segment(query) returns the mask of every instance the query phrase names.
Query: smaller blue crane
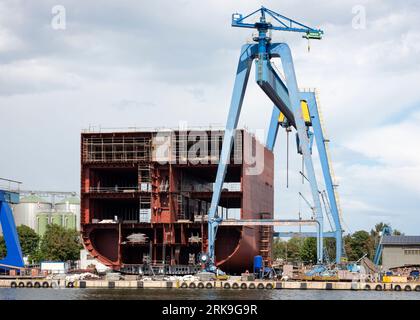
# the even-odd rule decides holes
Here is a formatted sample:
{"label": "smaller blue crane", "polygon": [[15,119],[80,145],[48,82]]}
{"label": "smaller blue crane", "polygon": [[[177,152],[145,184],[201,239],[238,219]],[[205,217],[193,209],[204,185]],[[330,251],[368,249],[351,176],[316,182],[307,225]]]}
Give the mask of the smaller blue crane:
{"label": "smaller blue crane", "polygon": [[[9,204],[13,203],[14,204],[19,203],[19,193],[13,191],[7,190],[0,190],[0,221],[3,233],[5,243],[7,251],[6,257],[0,260],[0,269],[7,269],[23,267],[24,263],[20,244],[13,215],[11,208]],[[0,180],[20,184],[20,182],[0,178]]]}
{"label": "smaller blue crane", "polygon": [[380,233],[380,237],[376,250],[373,263],[377,266],[379,265],[382,254],[383,247],[382,242],[384,236],[389,236],[392,234],[392,230],[390,226],[385,225]]}

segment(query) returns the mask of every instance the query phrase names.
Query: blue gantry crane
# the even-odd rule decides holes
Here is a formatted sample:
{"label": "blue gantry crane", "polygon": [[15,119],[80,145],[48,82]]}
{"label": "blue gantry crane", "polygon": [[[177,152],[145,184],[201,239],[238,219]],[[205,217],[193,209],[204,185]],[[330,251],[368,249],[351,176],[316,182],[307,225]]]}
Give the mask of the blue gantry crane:
{"label": "blue gantry crane", "polygon": [[[0,221],[2,229],[7,252],[6,256],[0,260],[0,269],[20,268],[24,266],[23,256],[14,220],[13,214],[11,209],[10,204],[15,204],[19,203],[19,193],[13,191],[7,190],[0,190]],[[0,179],[4,181],[16,183],[21,183],[16,181],[5,179]]]}
{"label": "blue gantry crane", "polygon": [[[233,91],[218,167],[210,208],[208,214],[208,247],[207,256],[203,256],[203,261],[206,261],[208,270],[213,271],[217,270],[215,263],[215,243],[218,226],[222,223],[222,218],[218,215],[217,210],[229,160],[234,137],[240,114],[252,63],[254,60],[256,70],[255,74],[257,83],[274,104],[266,145],[269,149],[273,150],[279,128],[296,129],[299,153],[302,154],[306,170],[305,177],[309,182],[313,201],[314,222],[317,227],[316,235],[317,239],[317,255],[318,263],[323,264],[323,243],[324,233],[323,214],[318,186],[311,154],[313,141],[315,139],[320,159],[331,212],[335,229],[328,235],[336,238],[336,260],[340,263],[342,254],[342,232],[340,219],[327,151],[316,99],[315,92],[301,92],[298,88],[290,47],[285,43],[272,43],[270,35],[271,30],[303,33],[303,37],[307,39],[322,39],[323,30],[312,28],[275,12],[265,7],[261,8],[245,16],[238,13],[232,14],[232,27],[257,29],[258,35],[253,38],[255,44],[246,44],[242,46],[239,59]],[[273,66],[272,58],[281,58],[285,82],[281,78]],[[268,225],[278,225],[279,220],[259,222]],[[248,22],[256,16],[260,15],[257,22]]]}

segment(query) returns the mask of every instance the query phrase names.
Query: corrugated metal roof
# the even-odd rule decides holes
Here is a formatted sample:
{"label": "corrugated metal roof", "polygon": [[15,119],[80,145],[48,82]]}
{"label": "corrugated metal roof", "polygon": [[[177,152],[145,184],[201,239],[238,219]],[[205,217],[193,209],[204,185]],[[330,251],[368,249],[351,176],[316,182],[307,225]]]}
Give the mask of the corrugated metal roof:
{"label": "corrugated metal roof", "polygon": [[384,236],[382,239],[382,244],[385,245],[420,245],[420,236]]}

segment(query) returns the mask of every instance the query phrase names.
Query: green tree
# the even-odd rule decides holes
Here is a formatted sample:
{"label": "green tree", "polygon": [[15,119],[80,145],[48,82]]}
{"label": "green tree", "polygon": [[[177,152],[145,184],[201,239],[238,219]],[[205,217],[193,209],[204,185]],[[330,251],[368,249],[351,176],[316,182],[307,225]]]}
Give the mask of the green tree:
{"label": "green tree", "polygon": [[79,258],[80,250],[82,247],[79,240],[79,235],[77,231],[72,230],[68,230],[62,227],[55,224],[51,224],[53,225],[48,225],[45,233],[41,241],[40,247],[38,252],[33,255],[33,260],[38,261],[44,260],[59,261],[77,260]]}
{"label": "green tree", "polygon": [[335,238],[324,238],[324,247],[330,261],[328,262],[334,262],[336,257],[336,245]]}
{"label": "green tree", "polygon": [[22,254],[25,256],[29,256],[33,255],[37,251],[39,244],[40,238],[33,229],[25,225],[21,225],[21,226],[16,227],[19,238],[20,246],[21,244]]}
{"label": "green tree", "polygon": [[351,245],[351,234],[348,234],[343,237],[343,244],[345,251],[347,257],[349,261],[353,261],[352,258],[354,256]]}
{"label": "green tree", "polygon": [[400,231],[396,229],[394,229],[392,233],[392,235],[397,236],[403,235],[405,234]]}
{"label": "green tree", "polygon": [[278,238],[273,241],[273,258],[276,259],[285,259],[286,257],[286,248],[287,242],[281,239],[278,239]]}
{"label": "green tree", "polygon": [[288,240],[287,245],[287,261],[294,262],[296,262],[301,261],[300,252],[302,245],[304,241],[302,238],[294,237],[293,237]]}
{"label": "green tree", "polygon": [[4,258],[6,256],[7,252],[6,246],[5,244],[4,237],[2,236],[0,236],[0,259]]}
{"label": "green tree", "polygon": [[[37,251],[39,244],[40,237],[36,233],[34,230],[27,226],[21,225],[16,228],[19,238],[20,245],[24,256],[29,255],[33,255]],[[7,250],[3,236],[0,236],[0,258],[4,258],[7,254]]]}
{"label": "green tree", "polygon": [[370,233],[372,237],[379,238],[379,233],[382,232],[383,228],[386,227],[390,227],[390,225],[386,223],[382,222],[380,222],[374,225],[376,226],[372,229],[371,229]]}
{"label": "green tree", "polygon": [[303,262],[308,263],[316,263],[317,261],[317,243],[316,238],[312,237],[305,239],[300,249],[300,258]]}
{"label": "green tree", "polygon": [[350,249],[347,253],[348,257],[350,261],[355,261],[361,258],[365,254],[367,254],[368,258],[373,259],[374,253],[374,241],[371,235],[367,231],[361,230],[353,233],[349,240]]}
{"label": "green tree", "polygon": [[303,243],[303,239],[297,237],[293,237],[287,241],[280,239],[276,239],[273,244],[273,255],[275,259],[283,259],[289,262],[295,262],[300,261],[300,249]]}

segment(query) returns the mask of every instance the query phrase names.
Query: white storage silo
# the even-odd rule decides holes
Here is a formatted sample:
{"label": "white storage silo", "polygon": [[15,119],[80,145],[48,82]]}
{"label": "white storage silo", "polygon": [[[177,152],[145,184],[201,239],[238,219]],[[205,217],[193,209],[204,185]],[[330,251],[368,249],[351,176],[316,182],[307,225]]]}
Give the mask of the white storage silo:
{"label": "white storage silo", "polygon": [[52,204],[46,200],[34,194],[31,194],[20,199],[20,203],[15,205],[13,208],[13,213],[15,221],[16,226],[25,225],[37,231],[37,214],[41,212],[50,212],[52,208]]}
{"label": "white storage silo", "polygon": [[71,212],[72,213],[76,216],[76,230],[80,232],[80,199],[76,196],[72,196],[66,198],[61,201],[56,203],[55,206],[55,210],[56,212],[67,213]]}

